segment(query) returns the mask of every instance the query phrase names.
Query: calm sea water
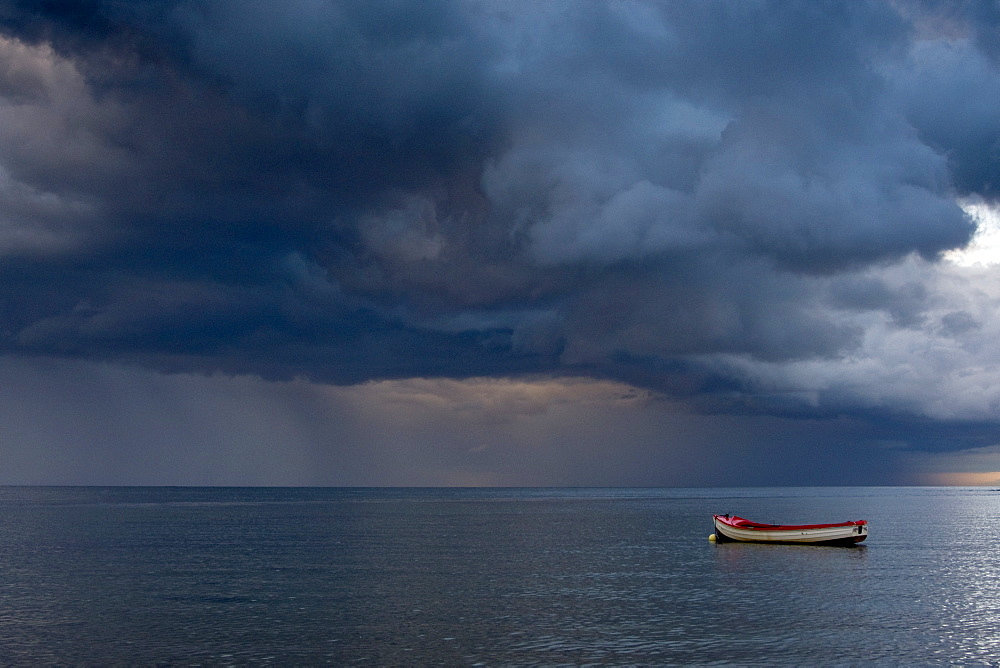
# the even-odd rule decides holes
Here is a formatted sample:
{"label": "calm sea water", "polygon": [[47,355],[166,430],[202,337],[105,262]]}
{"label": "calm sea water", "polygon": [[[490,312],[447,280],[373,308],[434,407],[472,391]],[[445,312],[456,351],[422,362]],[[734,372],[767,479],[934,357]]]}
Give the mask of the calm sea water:
{"label": "calm sea water", "polygon": [[[1000,650],[1000,491],[975,488],[631,489],[441,489],[0,488],[0,665],[126,663],[444,665],[617,664],[911,664],[999,662]],[[710,544],[711,514],[718,511],[786,524],[869,519],[871,535],[862,548]]]}

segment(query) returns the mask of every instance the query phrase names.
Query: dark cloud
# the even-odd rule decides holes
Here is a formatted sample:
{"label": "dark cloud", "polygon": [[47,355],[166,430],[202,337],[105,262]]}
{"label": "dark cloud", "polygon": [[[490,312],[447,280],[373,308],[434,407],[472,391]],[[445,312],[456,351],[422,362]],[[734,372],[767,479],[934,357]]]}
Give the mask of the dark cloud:
{"label": "dark cloud", "polygon": [[898,79],[902,100],[910,120],[920,132],[927,144],[948,157],[953,182],[963,194],[975,194],[996,201],[1000,193],[1000,125],[990,101],[1000,94],[1000,79],[996,66],[968,41],[935,40],[923,45],[913,54],[913,68]]}
{"label": "dark cloud", "polygon": [[[211,371],[348,383],[381,378],[495,376],[539,372],[625,379],[720,411],[773,410],[771,386],[799,387],[783,396],[817,413],[877,400],[839,375],[857,372],[845,361],[874,355],[873,336],[984,337],[991,327],[973,304],[945,307],[934,264],[941,253],[968,243],[975,227],[955,196],[995,198],[1000,151],[994,101],[999,84],[995,7],[970,4],[944,14],[933,6],[826,2],[779,3],[239,2],[53,2],[0,3],[0,349],[6,354],[126,360],[165,370]],[[927,406],[912,397],[882,397],[887,408],[922,412]],[[799,374],[811,363],[831,385],[814,392]],[[925,273],[906,282],[880,271],[917,266]]]}

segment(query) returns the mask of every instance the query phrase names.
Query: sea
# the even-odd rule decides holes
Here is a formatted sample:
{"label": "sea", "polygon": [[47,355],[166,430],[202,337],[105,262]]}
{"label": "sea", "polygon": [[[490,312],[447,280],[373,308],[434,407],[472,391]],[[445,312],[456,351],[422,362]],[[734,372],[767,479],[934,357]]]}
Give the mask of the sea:
{"label": "sea", "polygon": [[[984,488],[915,488],[515,489],[44,487],[0,487],[0,665],[280,665],[443,666],[1000,664],[1000,490]],[[868,519],[870,538],[857,548],[711,543],[713,513],[729,513],[771,523],[819,523]]]}

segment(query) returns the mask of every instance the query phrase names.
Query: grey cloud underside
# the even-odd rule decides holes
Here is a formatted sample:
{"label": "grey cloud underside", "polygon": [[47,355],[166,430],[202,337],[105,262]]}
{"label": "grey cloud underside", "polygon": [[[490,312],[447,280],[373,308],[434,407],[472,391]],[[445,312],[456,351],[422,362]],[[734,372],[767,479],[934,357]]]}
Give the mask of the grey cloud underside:
{"label": "grey cloud underside", "polygon": [[0,145],[0,253],[0,344],[6,353],[130,360],[169,370],[216,370],[343,383],[390,377],[574,373],[620,378],[734,410],[753,405],[753,384],[704,361],[717,354],[764,361],[835,360],[858,349],[864,331],[843,312],[887,313],[901,329],[928,321],[920,292],[879,287],[862,272],[916,254],[929,260],[968,241],[973,229],[954,196],[996,197],[1000,121],[989,102],[999,85],[995,15],[973,4],[946,17],[962,39],[935,41],[921,35],[935,8],[910,7],[905,15],[887,3],[693,3],[289,2],[95,2],[0,3],[0,26],[9,40],[0,81],[5,127]]}

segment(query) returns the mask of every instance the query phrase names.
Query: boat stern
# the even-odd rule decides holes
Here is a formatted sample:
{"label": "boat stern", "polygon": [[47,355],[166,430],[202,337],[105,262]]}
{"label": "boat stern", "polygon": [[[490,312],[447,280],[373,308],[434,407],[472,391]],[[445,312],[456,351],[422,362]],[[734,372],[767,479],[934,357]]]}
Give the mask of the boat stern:
{"label": "boat stern", "polygon": [[855,530],[856,532],[853,538],[853,543],[859,543],[864,541],[868,536],[868,523],[864,519],[856,522]]}

